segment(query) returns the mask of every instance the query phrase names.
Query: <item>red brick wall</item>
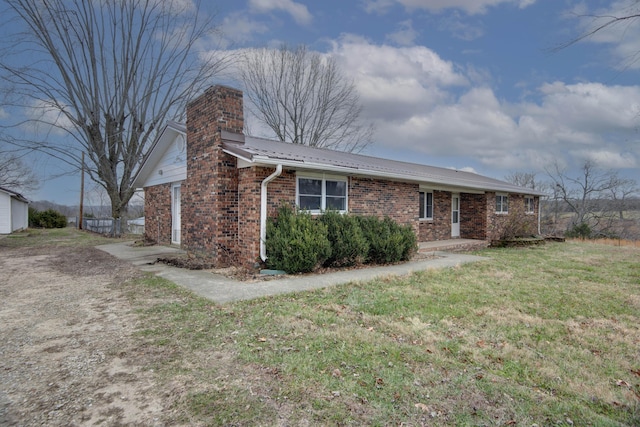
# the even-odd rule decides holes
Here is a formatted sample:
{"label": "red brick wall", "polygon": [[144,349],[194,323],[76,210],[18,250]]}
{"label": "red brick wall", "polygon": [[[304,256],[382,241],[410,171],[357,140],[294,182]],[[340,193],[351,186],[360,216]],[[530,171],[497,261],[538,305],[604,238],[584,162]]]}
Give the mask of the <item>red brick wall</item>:
{"label": "red brick wall", "polygon": [[388,216],[400,224],[410,224],[418,235],[419,198],[419,184],[398,182],[379,179],[355,177],[349,177],[348,206],[349,212],[358,215],[369,215],[381,218]]}
{"label": "red brick wall", "polygon": [[[271,217],[276,215],[278,209],[283,203],[294,207],[296,203],[296,172],[291,170],[283,170],[282,174],[274,180],[268,184],[268,216]],[[264,179],[274,171],[273,169],[265,169],[263,172]]]}
{"label": "red brick wall", "polygon": [[145,188],[145,205],[144,209],[145,215],[145,236],[146,240],[155,242],[159,244],[171,244],[171,238],[172,217],[171,213],[171,183]]}
{"label": "red brick wall", "polygon": [[202,95],[187,105],[187,178],[183,185],[182,198],[182,245],[185,249],[211,257],[217,265],[224,266],[236,264],[238,252],[238,171],[235,158],[222,151],[221,131],[226,130],[232,132],[241,133],[243,129],[243,114],[242,91],[222,86],[215,86],[210,88]]}
{"label": "red brick wall", "polygon": [[488,219],[487,226],[487,240],[495,240],[500,238],[502,231],[505,227],[514,228],[514,221],[517,227],[525,230],[527,234],[537,234],[538,224],[539,197],[534,197],[534,212],[529,214],[524,212],[524,195],[512,194],[508,194],[508,213],[496,213],[495,209],[496,205],[496,193],[492,192],[486,194],[487,215]]}
{"label": "red brick wall", "polygon": [[[460,200],[461,209],[460,218],[460,230],[461,238],[485,240],[487,237],[487,199],[485,194],[480,194],[460,193]],[[496,198],[494,193],[493,198]]]}
{"label": "red brick wall", "polygon": [[[250,268],[260,262],[260,220],[261,198],[261,185],[263,180],[275,172],[275,168],[253,167],[239,169],[239,195],[238,238],[238,264]],[[284,202],[293,206],[295,202],[296,187],[295,180],[295,171],[284,171],[267,185],[267,216],[272,217],[276,215],[278,207]]]}
{"label": "red brick wall", "polygon": [[260,189],[261,181],[268,175],[262,176],[263,168],[255,168],[243,168],[239,170],[238,187],[239,200],[238,205],[238,209],[240,213],[238,217],[238,260],[237,264],[249,268],[253,267],[256,262],[259,262],[260,234]]}
{"label": "red brick wall", "polygon": [[422,242],[426,241],[443,240],[451,239],[451,193],[443,191],[433,191],[433,220],[419,220],[419,229],[418,240]]}

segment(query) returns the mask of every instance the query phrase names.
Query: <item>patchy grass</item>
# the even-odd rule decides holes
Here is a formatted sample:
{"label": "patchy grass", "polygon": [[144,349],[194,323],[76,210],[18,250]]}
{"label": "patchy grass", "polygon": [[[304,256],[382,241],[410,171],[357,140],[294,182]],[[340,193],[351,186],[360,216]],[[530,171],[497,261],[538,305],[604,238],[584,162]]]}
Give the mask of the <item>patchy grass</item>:
{"label": "patchy grass", "polygon": [[72,246],[76,247],[81,246],[93,246],[111,243],[124,240],[133,240],[141,238],[141,236],[124,236],[120,239],[109,238],[92,232],[78,230],[72,227],[47,229],[32,228],[0,237],[0,248],[4,247],[8,248],[13,247],[30,247],[53,246],[59,247]]}
{"label": "patchy grass", "polygon": [[[146,354],[172,409],[164,422],[173,425],[518,425],[640,426],[640,248],[569,242],[519,249],[496,249],[479,252],[492,260],[457,268],[423,272],[400,279],[386,279],[219,306],[156,276],[148,275],[120,285],[138,311],[141,349]],[[0,239],[0,246],[88,246],[115,241],[72,229],[32,230]]]}
{"label": "patchy grass", "polygon": [[640,250],[572,242],[521,249],[499,249],[480,252],[493,260],[452,269],[422,272],[403,279],[390,279],[218,306],[154,276],[130,284],[131,299],[139,306],[145,323],[140,333],[155,348],[170,348],[172,356],[154,366],[169,388],[183,390],[175,398],[176,419],[171,421],[194,424],[273,425],[422,425],[638,425],[640,421]]}
{"label": "patchy grass", "polygon": [[640,247],[640,240],[632,240],[609,238],[600,238],[596,239],[590,239],[586,240],[580,239],[570,239],[575,241],[579,240],[586,243],[591,243],[608,245],[615,246],[627,246]]}

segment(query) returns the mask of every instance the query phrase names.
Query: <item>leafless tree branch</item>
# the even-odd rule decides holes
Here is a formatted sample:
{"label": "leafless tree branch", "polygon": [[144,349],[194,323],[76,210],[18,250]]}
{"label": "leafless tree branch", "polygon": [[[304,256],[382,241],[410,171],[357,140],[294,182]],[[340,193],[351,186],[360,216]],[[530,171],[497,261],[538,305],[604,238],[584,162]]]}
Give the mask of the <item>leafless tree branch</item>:
{"label": "leafless tree branch", "polygon": [[270,128],[280,141],[352,152],[359,152],[372,142],[373,126],[362,123],[360,119],[362,108],[356,88],[353,82],[346,78],[333,58],[325,57],[302,46],[293,49],[283,44],[279,49],[258,49],[249,51],[244,55],[242,67],[242,77],[245,88],[245,93],[250,102],[249,108],[260,121]]}
{"label": "leafless tree branch", "polygon": [[624,213],[634,198],[638,196],[638,189],[636,180],[621,178],[616,171],[599,169],[592,161],[585,161],[581,168],[581,173],[575,176],[570,175],[556,163],[552,168],[545,170],[551,179],[557,197],[565,203],[573,214],[573,218],[570,227],[580,226],[586,223],[594,232],[606,235],[610,233],[616,219],[624,220]]}
{"label": "leafless tree branch", "polygon": [[6,39],[0,66],[4,79],[13,89],[7,105],[26,114],[26,118],[16,121],[8,131],[19,129],[37,137],[16,138],[18,143],[46,153],[80,167],[80,152],[87,152],[88,175],[105,189],[110,198],[113,217],[119,217],[133,194],[132,177],[144,158],[158,129],[166,120],[178,117],[187,101],[212,83],[212,79],[227,65],[227,58],[222,56],[203,62],[197,53],[198,43],[214,31],[211,20],[187,2],[142,0],[6,0],[8,7],[3,16],[22,29]]}

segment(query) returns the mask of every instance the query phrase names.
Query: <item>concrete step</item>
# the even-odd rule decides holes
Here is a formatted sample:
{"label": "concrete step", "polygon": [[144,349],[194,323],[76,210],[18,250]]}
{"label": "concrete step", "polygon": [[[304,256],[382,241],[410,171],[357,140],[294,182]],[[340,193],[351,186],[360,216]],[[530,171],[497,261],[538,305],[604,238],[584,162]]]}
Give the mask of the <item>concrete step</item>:
{"label": "concrete step", "polygon": [[482,249],[489,246],[489,242],[484,240],[464,239],[451,239],[442,241],[420,242],[419,245],[419,253],[424,254],[429,254],[440,251],[443,252],[464,252]]}

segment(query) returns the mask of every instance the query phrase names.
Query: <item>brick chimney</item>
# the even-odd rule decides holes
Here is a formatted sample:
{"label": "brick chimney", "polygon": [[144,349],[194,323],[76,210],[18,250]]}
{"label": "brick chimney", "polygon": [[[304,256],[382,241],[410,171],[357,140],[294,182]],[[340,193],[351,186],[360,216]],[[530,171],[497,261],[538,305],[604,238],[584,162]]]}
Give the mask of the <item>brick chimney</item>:
{"label": "brick chimney", "polygon": [[223,152],[221,134],[223,130],[238,133],[243,132],[243,96],[242,91],[228,87],[217,85],[209,88],[200,96],[187,105],[187,178],[182,187],[181,207],[182,219],[181,242],[183,249],[212,258],[218,266],[231,266],[238,253],[238,171],[235,158]]}

